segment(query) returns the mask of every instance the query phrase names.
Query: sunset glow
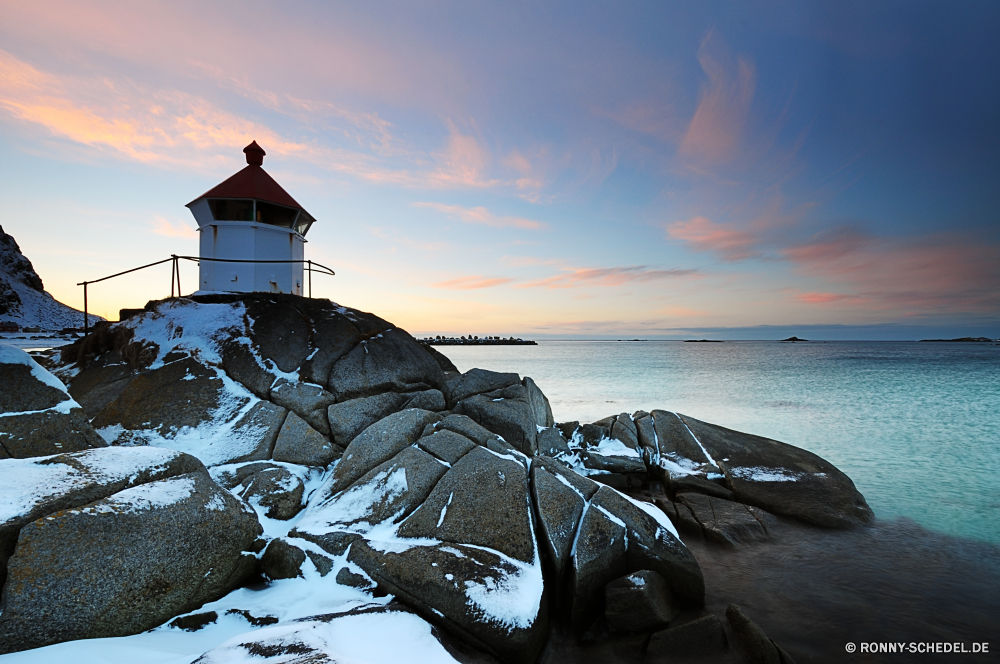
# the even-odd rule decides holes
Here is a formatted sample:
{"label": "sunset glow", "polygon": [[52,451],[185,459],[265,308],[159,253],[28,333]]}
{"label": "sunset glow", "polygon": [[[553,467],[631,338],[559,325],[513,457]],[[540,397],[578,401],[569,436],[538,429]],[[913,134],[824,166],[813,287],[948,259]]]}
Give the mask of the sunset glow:
{"label": "sunset glow", "polygon": [[[3,147],[0,226],[14,236],[56,299],[81,308],[83,291],[75,284],[177,254],[198,254],[196,224],[183,205],[245,166],[242,148],[255,139],[268,153],[263,167],[316,218],[305,256],[333,268],[337,277],[316,277],[314,293],[385,317],[416,335],[467,334],[555,338],[690,338],[774,338],[791,335],[861,339],[999,335],[1000,327],[1000,53],[993,44],[1000,8],[992,4],[808,3],[754,7],[742,3],[548,4],[541,6],[282,3],[243,5],[196,2],[56,2],[5,2],[0,8],[0,143]],[[89,308],[106,317],[169,294],[169,266],[93,287]],[[197,283],[193,264],[181,276],[185,289]]]}

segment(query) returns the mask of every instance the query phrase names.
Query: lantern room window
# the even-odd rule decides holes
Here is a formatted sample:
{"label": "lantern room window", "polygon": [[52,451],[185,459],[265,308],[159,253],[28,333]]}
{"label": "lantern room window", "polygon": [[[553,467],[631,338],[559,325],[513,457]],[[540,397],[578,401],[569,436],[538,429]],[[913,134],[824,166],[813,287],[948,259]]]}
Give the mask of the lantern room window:
{"label": "lantern room window", "polygon": [[298,211],[292,208],[265,202],[257,201],[256,206],[256,220],[260,222],[282,227],[287,228],[293,228]]}
{"label": "lantern room window", "polygon": [[220,221],[252,221],[254,217],[254,200],[209,199],[209,206],[215,220]]}

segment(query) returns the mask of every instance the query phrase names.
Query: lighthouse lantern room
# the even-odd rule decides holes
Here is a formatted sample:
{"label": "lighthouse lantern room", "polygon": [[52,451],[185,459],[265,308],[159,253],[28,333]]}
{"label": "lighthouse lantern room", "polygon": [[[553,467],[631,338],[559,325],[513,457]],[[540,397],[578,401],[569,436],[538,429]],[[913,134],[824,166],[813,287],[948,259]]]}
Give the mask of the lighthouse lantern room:
{"label": "lighthouse lantern room", "polygon": [[254,141],[243,150],[248,166],[187,205],[198,223],[200,238],[199,291],[276,292],[301,295],[303,288],[303,265],[305,236],[315,219],[261,168],[265,151]]}

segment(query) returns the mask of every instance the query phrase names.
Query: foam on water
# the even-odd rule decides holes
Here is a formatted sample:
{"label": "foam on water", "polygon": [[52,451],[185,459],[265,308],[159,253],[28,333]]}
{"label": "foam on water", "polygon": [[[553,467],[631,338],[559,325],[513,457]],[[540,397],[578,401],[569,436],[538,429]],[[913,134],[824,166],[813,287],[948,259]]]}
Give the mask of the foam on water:
{"label": "foam on water", "polygon": [[1000,346],[982,343],[849,342],[780,343],[776,342],[728,342],[721,343],[540,341],[538,346],[459,346],[439,348],[463,371],[475,367],[530,375],[549,398],[557,421],[594,421],[608,415],[657,408],[683,413],[709,422],[800,446],[831,461],[852,478],[880,519],[905,516],[935,531],[1000,543],[1000,455],[995,454],[1000,435]]}

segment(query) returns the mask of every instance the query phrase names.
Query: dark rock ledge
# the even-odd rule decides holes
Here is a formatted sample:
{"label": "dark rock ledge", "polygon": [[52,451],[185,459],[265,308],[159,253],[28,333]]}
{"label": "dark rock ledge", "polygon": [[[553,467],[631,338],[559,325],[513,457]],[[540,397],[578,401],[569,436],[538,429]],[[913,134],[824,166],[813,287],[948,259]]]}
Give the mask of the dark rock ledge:
{"label": "dark rock ledge", "polygon": [[[87,337],[41,360],[52,374],[20,352],[4,354],[0,370],[8,385],[0,403],[0,654],[75,639],[132,634],[175,620],[178,629],[196,629],[216,619],[196,609],[241,585],[302,577],[358,589],[372,598],[392,594],[395,606],[429,622],[461,661],[529,662],[553,658],[553,644],[600,643],[631,658],[677,652],[706,662],[755,649],[790,660],[742,611],[706,612],[706,582],[698,560],[683,540],[735,552],[772,540],[778,524],[798,522],[826,529],[849,529],[872,521],[872,512],[849,478],[820,457],[790,445],[730,430],[665,410],[616,414],[593,423],[555,423],[547,398],[531,378],[476,369],[460,374],[446,357],[378,317],[321,300],[254,293],[150,302],[142,313],[118,324],[102,323]],[[291,653],[249,636],[240,647],[264,661]],[[233,607],[255,627],[279,620]],[[54,424],[24,426],[23,416]],[[311,656],[301,643],[293,654]]]}

